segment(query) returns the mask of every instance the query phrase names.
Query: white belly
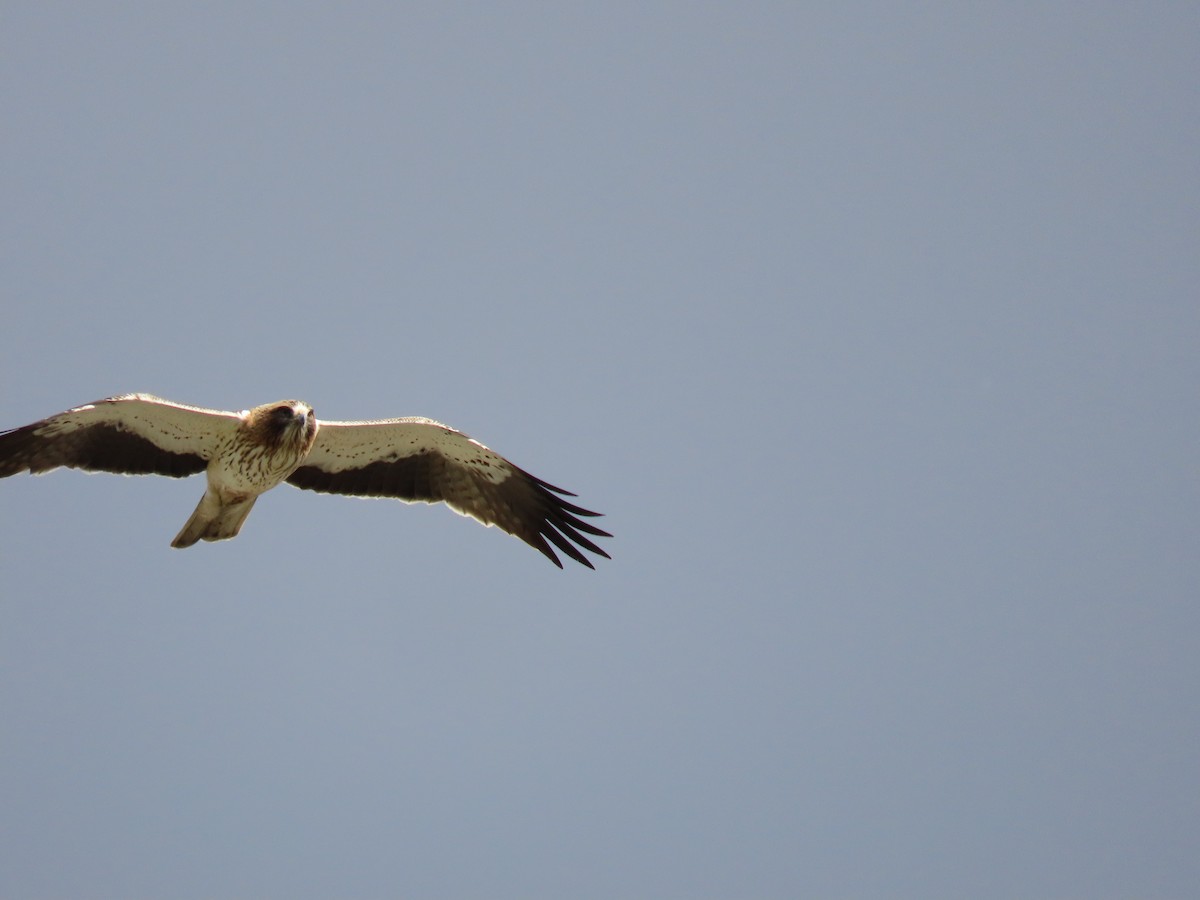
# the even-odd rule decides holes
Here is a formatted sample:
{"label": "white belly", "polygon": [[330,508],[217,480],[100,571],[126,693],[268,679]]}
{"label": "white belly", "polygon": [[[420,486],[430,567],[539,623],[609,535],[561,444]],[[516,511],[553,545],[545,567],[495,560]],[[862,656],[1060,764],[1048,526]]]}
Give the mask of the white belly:
{"label": "white belly", "polygon": [[224,498],[256,496],[282,483],[299,465],[301,457],[296,453],[281,448],[273,453],[266,447],[236,442],[211,461],[207,469],[208,485]]}

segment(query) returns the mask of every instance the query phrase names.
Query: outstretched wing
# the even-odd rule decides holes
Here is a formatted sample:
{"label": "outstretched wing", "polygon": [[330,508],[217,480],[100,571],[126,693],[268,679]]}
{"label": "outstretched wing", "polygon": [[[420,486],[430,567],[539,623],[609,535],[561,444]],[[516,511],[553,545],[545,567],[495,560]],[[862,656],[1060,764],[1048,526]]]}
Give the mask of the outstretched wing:
{"label": "outstretched wing", "polygon": [[69,410],[29,425],[0,433],[0,478],[27,471],[36,474],[62,467],[127,474],[157,474],[180,478],[203,471],[217,448],[235,432],[240,419],[238,414],[181,405],[146,394],[131,394],[109,398]]}
{"label": "outstretched wing", "polygon": [[287,480],[291,485],[316,491],[366,497],[391,497],[409,502],[446,503],[454,510],[489,526],[494,525],[532,545],[562,569],[550,543],[580,564],[594,568],[579,547],[609,559],[609,555],[581,532],[606,538],[609,534],[578,518],[601,515],[566,502],[562,497],[575,495],[526,473],[480,443],[455,430],[431,420],[415,417],[365,422],[322,422],[309,455]]}

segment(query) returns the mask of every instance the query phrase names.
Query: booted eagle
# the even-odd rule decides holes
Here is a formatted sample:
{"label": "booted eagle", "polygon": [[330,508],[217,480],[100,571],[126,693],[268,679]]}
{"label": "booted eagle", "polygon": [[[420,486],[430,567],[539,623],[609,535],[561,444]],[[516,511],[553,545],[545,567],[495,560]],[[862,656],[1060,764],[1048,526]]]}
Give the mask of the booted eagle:
{"label": "booted eagle", "polygon": [[612,537],[581,518],[601,515],[561,499],[574,494],[536,478],[468,436],[435,421],[420,417],[348,422],[318,422],[310,405],[291,399],[236,413],[188,406],[144,394],[128,394],[86,404],[23,427],[0,432],[0,478],[24,472],[41,473],[63,466],[91,471],[185,477],[205,471],[208,486],[193,514],[171,544],[177,548],[236,537],[259,495],[283,482],[303,489],[362,497],[390,497],[408,502],[445,503],[457,512],[522,539],[562,569],[554,547],[588,568],[595,568],[580,548],[609,559],[609,555],[585,535]]}

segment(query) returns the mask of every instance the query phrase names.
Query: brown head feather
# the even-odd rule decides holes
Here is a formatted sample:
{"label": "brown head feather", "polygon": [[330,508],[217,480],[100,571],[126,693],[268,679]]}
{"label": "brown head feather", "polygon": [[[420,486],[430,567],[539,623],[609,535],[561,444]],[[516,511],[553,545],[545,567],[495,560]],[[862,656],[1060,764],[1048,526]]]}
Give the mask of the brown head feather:
{"label": "brown head feather", "polygon": [[262,447],[270,458],[275,458],[279,453],[299,461],[308,453],[316,436],[318,423],[311,407],[300,401],[287,400],[256,407],[247,413],[240,430],[248,442]]}

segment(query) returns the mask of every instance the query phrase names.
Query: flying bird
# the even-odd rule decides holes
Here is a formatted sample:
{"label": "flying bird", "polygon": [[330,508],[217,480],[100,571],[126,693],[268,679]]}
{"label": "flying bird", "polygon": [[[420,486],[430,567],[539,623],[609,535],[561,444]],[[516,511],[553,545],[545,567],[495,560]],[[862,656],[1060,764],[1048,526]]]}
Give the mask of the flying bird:
{"label": "flying bird", "polygon": [[581,519],[601,515],[563,500],[576,495],[534,477],[466,434],[430,419],[413,417],[364,421],[318,422],[310,405],[291,399],[234,412],[187,406],[146,394],[128,394],[88,403],[20,428],[0,432],[0,478],[28,471],[37,474],[64,467],[124,474],[156,474],[179,478],[206,472],[207,486],[198,506],[171,544],[177,548],[236,537],[259,496],[283,482],[303,489],[362,497],[389,497],[408,502],[445,503],[457,512],[518,537],[562,568],[554,547],[588,568],[595,568],[580,548],[610,559],[587,535],[611,538],[610,534]]}

